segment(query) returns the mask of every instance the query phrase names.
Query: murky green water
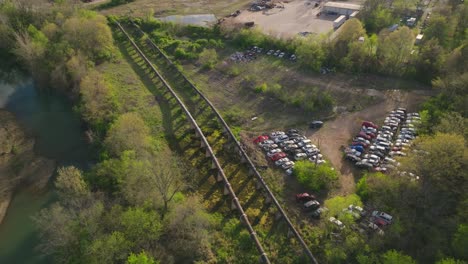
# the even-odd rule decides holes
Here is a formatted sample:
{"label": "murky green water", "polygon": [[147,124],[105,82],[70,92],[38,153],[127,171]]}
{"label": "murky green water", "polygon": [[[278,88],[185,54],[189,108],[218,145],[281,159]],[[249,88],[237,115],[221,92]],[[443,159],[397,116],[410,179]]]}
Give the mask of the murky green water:
{"label": "murky green water", "polygon": [[[90,152],[83,136],[79,117],[72,111],[71,104],[66,98],[50,92],[40,92],[35,88],[31,79],[24,76],[17,75],[12,78],[0,79],[0,108],[4,108],[15,114],[17,118],[29,134],[36,138],[35,150],[37,154],[57,161],[58,166],[73,165],[84,168],[90,160]],[[6,216],[0,227],[0,264],[51,263],[50,259],[44,257],[36,250],[39,240],[31,217],[55,200],[53,189],[51,187],[43,193],[36,193],[26,190],[21,190],[15,194]]]}

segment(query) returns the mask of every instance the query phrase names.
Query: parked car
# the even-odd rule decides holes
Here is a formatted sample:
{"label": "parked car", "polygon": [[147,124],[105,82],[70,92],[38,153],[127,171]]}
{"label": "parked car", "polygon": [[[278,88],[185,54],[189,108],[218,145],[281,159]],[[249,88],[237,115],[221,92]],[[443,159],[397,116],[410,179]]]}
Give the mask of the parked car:
{"label": "parked car", "polygon": [[300,194],[296,194],[296,201],[299,202],[305,203],[313,200],[316,200],[316,198],[315,196],[308,193],[298,193]]}
{"label": "parked car", "polygon": [[282,169],[286,170],[291,168],[293,167],[295,163],[293,161],[289,161],[287,162],[286,162],[281,165]]}
{"label": "parked car", "polygon": [[271,138],[275,138],[281,136],[281,135],[285,135],[285,132],[281,131],[275,131],[274,133],[273,131],[270,135]]}
{"label": "parked car", "polygon": [[364,121],[363,123],[362,121],[362,126],[376,128],[374,129],[378,129],[378,126],[376,125],[372,122],[368,121]]}
{"label": "parked car", "polygon": [[294,158],[296,161],[301,160],[307,159],[307,157],[308,157],[306,153],[299,153],[295,155]]}
{"label": "parked car", "polygon": [[314,129],[315,128],[321,128],[323,126],[323,122],[321,121],[315,120],[317,121],[312,121],[309,125],[309,127]]}
{"label": "parked car", "polygon": [[275,160],[275,165],[278,166],[280,166],[284,163],[291,160],[288,159],[290,158],[284,157],[286,158],[282,158],[276,161]]}
{"label": "parked car", "polygon": [[339,220],[334,217],[330,217],[329,220],[329,221],[333,223],[340,229],[344,229],[345,227],[345,225]]}
{"label": "parked car", "polygon": [[295,144],[291,144],[284,147],[285,152],[286,151],[290,151],[296,149],[300,148],[299,147],[299,146]]}
{"label": "parked car", "polygon": [[260,143],[269,139],[269,137],[265,135],[260,135],[262,136],[258,136],[257,138],[252,141],[256,144]]}
{"label": "parked car", "polygon": [[264,151],[267,151],[278,148],[278,145],[276,144],[271,144],[269,145],[263,145],[263,147],[262,147]]}
{"label": "parked car", "polygon": [[289,129],[287,132],[288,135],[293,134],[299,134],[299,130],[295,129]]}
{"label": "parked car", "polygon": [[288,139],[288,140],[283,141],[279,143],[280,148],[281,147],[285,147],[287,145],[296,143],[292,140]]}
{"label": "parked car", "polygon": [[390,215],[384,212],[377,211],[373,211],[372,214],[372,216],[383,220],[389,224],[391,224],[393,219],[394,218]]}
{"label": "parked car", "polygon": [[267,155],[268,157],[272,157],[278,153],[282,152],[283,151],[279,148],[275,149],[273,149],[268,152]]}
{"label": "parked car", "polygon": [[328,211],[328,208],[323,207],[319,207],[319,208],[312,212],[310,215],[315,218],[320,218],[320,217],[324,212]]}
{"label": "parked car", "polygon": [[274,50],[269,50],[267,53],[267,55],[272,55],[274,52]]}
{"label": "parked car", "polygon": [[315,210],[319,208],[320,207],[320,203],[319,202],[315,200],[310,200],[312,201],[309,201],[305,203],[304,202],[303,209],[308,211],[313,210]]}
{"label": "parked car", "polygon": [[274,141],[276,143],[278,143],[288,140],[288,136],[283,134],[284,135],[281,135],[275,138]]}
{"label": "parked car", "polygon": [[357,146],[350,146],[351,149],[354,149],[360,152],[364,152],[364,147],[359,145],[355,145]]}
{"label": "parked car", "polygon": [[317,149],[311,148],[310,149],[306,149],[304,150],[306,155],[311,156],[316,155],[320,153],[321,152]]}
{"label": "parked car", "polygon": [[355,155],[351,154],[347,154],[346,157],[346,159],[351,160],[349,161],[357,162],[361,161],[361,158],[360,158]]}
{"label": "parked car", "polygon": [[286,155],[284,152],[280,152],[275,154],[271,157],[272,162],[273,161],[276,161],[287,156]]}
{"label": "parked car", "polygon": [[262,147],[265,145],[275,144],[274,143],[274,141],[267,139],[269,140],[265,140],[263,141],[258,143],[259,146]]}
{"label": "parked car", "polygon": [[361,147],[366,148],[370,145],[365,143],[366,142],[361,142],[355,141],[350,145],[355,146],[363,146]]}

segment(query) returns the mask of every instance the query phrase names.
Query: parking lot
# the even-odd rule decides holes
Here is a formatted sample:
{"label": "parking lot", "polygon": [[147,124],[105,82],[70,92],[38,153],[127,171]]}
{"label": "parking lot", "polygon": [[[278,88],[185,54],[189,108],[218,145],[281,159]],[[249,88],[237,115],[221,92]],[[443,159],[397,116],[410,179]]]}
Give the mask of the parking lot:
{"label": "parking lot", "polygon": [[[352,142],[345,150],[345,157],[360,168],[386,173],[392,171],[397,171],[400,164],[395,158],[406,156],[410,149],[413,141],[417,134],[416,127],[420,120],[419,113],[407,113],[406,108],[397,108],[389,113],[380,127],[369,121],[363,121],[360,129],[357,133]],[[414,180],[420,179],[419,177],[411,173],[404,173]]]}
{"label": "parking lot", "polygon": [[320,149],[316,145],[312,144],[311,140],[306,138],[298,129],[290,129],[286,132],[282,131],[275,131],[269,134],[258,135],[253,141],[253,143],[263,150],[270,165],[277,167],[280,169],[284,170],[287,175],[291,175],[296,161],[307,160],[318,165],[327,162],[323,159],[323,155],[320,153]]}
{"label": "parking lot", "polygon": [[236,52],[230,56],[230,60],[234,62],[248,62],[257,59],[258,56],[264,55],[278,58],[279,59],[283,59],[295,62],[297,59],[296,55],[287,53],[284,51],[280,50],[268,49],[261,47],[254,46],[242,52]]}
{"label": "parking lot", "polygon": [[320,8],[315,6],[316,1],[304,0],[298,0],[283,4],[274,8],[257,12],[245,11],[236,17],[230,19],[231,22],[238,23],[254,22],[264,33],[281,38],[288,38],[296,36],[302,32],[308,32],[318,34],[326,33],[333,30],[333,21],[339,16],[335,15],[324,15],[316,16],[320,12]]}

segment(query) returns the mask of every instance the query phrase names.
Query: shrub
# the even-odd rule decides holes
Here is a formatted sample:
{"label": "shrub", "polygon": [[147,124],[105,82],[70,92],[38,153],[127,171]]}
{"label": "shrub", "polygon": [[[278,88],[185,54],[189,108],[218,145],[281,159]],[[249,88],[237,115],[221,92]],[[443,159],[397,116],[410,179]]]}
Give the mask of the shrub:
{"label": "shrub", "polygon": [[299,182],[306,187],[312,190],[317,191],[323,189],[330,189],[334,185],[338,178],[336,171],[330,165],[326,164],[317,165],[308,161],[300,161],[296,163],[294,170],[294,174]]}
{"label": "shrub", "polygon": [[266,92],[266,91],[268,87],[266,83],[262,83],[262,84],[255,87],[255,92],[258,93],[262,93]]}
{"label": "shrub", "polygon": [[212,69],[214,68],[218,61],[218,56],[217,52],[213,49],[204,49],[199,55],[199,62],[202,64],[203,68]]}

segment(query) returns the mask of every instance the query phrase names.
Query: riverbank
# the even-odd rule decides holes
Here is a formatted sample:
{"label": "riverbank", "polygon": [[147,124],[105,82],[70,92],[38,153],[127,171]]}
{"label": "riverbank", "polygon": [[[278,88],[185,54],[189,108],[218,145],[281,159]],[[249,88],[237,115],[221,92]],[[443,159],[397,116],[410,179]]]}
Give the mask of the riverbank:
{"label": "riverbank", "polygon": [[34,139],[27,135],[24,130],[20,125],[13,114],[5,110],[0,109],[0,225],[6,214],[14,192],[21,187],[25,187],[30,188],[36,191],[42,191],[46,186],[55,169],[55,161],[38,156],[34,152]]}

